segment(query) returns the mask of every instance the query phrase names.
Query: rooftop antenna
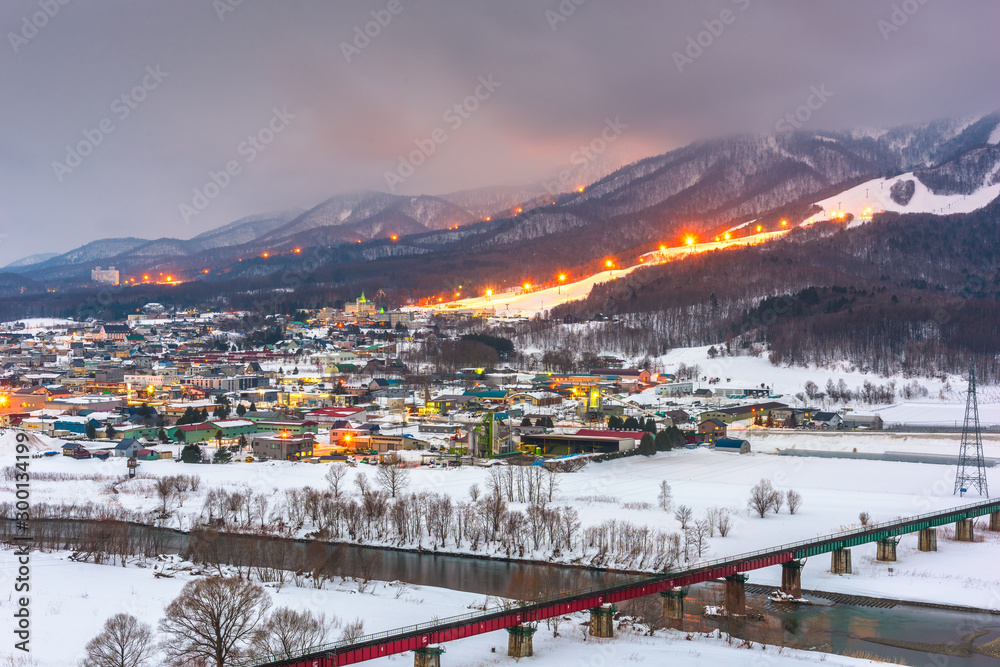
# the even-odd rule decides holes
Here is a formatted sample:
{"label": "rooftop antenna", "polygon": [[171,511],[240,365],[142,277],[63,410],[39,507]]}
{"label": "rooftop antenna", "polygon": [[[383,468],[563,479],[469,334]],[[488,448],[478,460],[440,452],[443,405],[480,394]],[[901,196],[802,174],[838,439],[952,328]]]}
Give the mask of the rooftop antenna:
{"label": "rooftop antenna", "polygon": [[980,422],[979,420],[974,361],[970,358],[969,382],[967,396],[967,403],[960,450],[959,462],[954,493],[963,495],[974,487],[982,497],[989,498],[985,467]]}

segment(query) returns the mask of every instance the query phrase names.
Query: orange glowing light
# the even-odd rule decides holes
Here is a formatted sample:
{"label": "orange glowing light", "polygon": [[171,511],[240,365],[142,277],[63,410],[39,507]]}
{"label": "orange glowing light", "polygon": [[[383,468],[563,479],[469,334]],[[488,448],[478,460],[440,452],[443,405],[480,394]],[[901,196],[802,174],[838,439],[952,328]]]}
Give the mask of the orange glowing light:
{"label": "orange glowing light", "polygon": [[693,246],[695,241],[694,242],[694,238],[690,236],[686,238],[686,244],[689,246]]}
{"label": "orange glowing light", "polygon": [[520,207],[516,209],[516,213],[520,214],[522,211],[522,207],[521,209]]}
{"label": "orange glowing light", "polygon": [[756,230],[758,233],[761,232],[762,228],[762,226],[758,225],[756,229]]}
{"label": "orange glowing light", "polygon": [[663,252],[666,250],[666,246],[664,245],[660,245],[659,249],[662,253]]}
{"label": "orange glowing light", "polygon": [[561,283],[562,282],[566,280],[566,275],[564,274],[559,274],[558,279]]}
{"label": "orange glowing light", "polygon": [[584,192],[584,186],[583,188],[582,186],[577,188],[577,192],[581,193]]}
{"label": "orange glowing light", "polygon": [[487,289],[485,293],[487,297],[492,296],[493,292],[491,289]]}
{"label": "orange glowing light", "polygon": [[166,278],[167,283],[168,282],[172,282],[173,281],[173,277],[168,275]]}
{"label": "orange glowing light", "polygon": [[491,220],[491,216],[487,216],[483,219],[486,221],[490,221]]}
{"label": "orange glowing light", "polygon": [[267,258],[269,257],[269,253],[268,252],[264,252],[262,255],[262,257]]}
{"label": "orange glowing light", "polygon": [[147,280],[147,282],[150,278],[150,276],[148,275],[144,275],[143,278],[143,280]]}
{"label": "orange glowing light", "polygon": [[525,283],[524,283],[523,287],[525,290],[529,290],[531,286],[531,284],[527,282]]}
{"label": "orange glowing light", "polygon": [[781,222],[782,226],[787,226],[788,223],[787,220],[782,220]]}
{"label": "orange glowing light", "polygon": [[728,232],[727,231],[724,235],[724,239],[728,241],[731,237],[731,234]]}
{"label": "orange glowing light", "polygon": [[613,267],[614,263],[613,261],[609,259],[610,260],[606,260],[605,265],[609,268]]}
{"label": "orange glowing light", "polygon": [[204,275],[205,274],[209,274],[210,272],[209,268],[208,269],[203,270]]}
{"label": "orange glowing light", "polygon": [[297,254],[300,253],[301,253],[301,248],[295,248],[293,252]]}
{"label": "orange glowing light", "polygon": [[392,241],[394,241],[398,240],[398,236],[394,234],[390,237]]}

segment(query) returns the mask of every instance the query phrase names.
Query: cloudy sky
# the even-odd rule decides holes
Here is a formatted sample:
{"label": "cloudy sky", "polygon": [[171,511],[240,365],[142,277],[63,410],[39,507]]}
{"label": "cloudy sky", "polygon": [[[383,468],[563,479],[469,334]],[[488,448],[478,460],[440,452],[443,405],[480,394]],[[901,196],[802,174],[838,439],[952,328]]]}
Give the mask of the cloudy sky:
{"label": "cloudy sky", "polygon": [[370,0],[169,0],[5,0],[0,6],[0,75],[4,123],[0,124],[0,265],[33,253],[64,251],[99,237],[188,237],[243,216],[297,206],[308,208],[335,194],[358,189],[438,194],[487,185],[531,183],[568,166],[578,148],[598,138],[610,118],[622,128],[600,158],[603,165],[622,164],[697,140],[742,132],[773,131],[776,122],[808,100],[813,86],[829,93],[807,121],[809,129],[882,126],[1000,109],[999,3],[989,0],[944,3],[940,0],[844,0],[835,2],[738,0],[668,3],[657,0]]}

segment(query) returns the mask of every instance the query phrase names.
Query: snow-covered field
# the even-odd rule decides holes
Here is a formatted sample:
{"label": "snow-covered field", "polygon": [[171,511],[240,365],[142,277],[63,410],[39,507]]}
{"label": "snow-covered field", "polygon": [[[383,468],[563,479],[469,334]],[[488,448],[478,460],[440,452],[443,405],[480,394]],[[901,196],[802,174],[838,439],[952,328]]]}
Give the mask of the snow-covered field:
{"label": "snow-covered field", "polygon": [[[855,224],[860,223],[867,209],[871,214],[883,211],[905,213],[933,213],[942,215],[971,212],[985,206],[1000,195],[1000,184],[983,187],[970,195],[937,195],[932,192],[911,172],[886,179],[876,178],[861,184],[816,203],[825,211],[815,217],[824,219],[836,210],[852,214],[856,219]],[[915,190],[909,202],[904,206],[896,203],[890,196],[890,188],[898,180],[914,180]]]}
{"label": "snow-covered field", "polygon": [[[680,532],[678,519],[658,507],[657,497],[661,480],[671,485],[674,506],[688,505],[697,520],[712,508],[728,508],[733,512],[734,526],[729,536],[710,538],[702,559],[737,554],[831,533],[857,525],[860,512],[869,512],[874,521],[883,521],[973,502],[978,498],[953,496],[954,466],[859,460],[781,457],[768,453],[780,448],[957,453],[958,435],[933,434],[904,436],[897,434],[762,433],[747,432],[756,453],[744,456],[700,450],[683,450],[586,466],[578,472],[560,474],[552,505],[575,507],[584,528],[613,519],[672,532]],[[205,495],[216,486],[236,491],[250,488],[279,500],[285,490],[308,486],[325,490],[328,464],[278,462],[193,466],[171,461],[142,462],[141,473],[152,475],[198,474],[203,482],[196,493],[187,493],[182,506],[174,505],[168,525],[189,529],[201,512]],[[995,587],[988,567],[978,567],[989,552],[980,545],[955,545],[935,553],[904,556],[908,567],[918,567],[927,586],[914,586],[912,580],[897,575],[882,582],[884,594],[904,599],[987,606],[1000,609],[1000,600],[987,593]],[[148,512],[159,505],[150,481],[136,480],[140,492],[111,494],[107,481],[126,472],[123,459],[76,461],[62,456],[31,460],[31,471],[72,473],[73,479],[32,482],[32,503],[88,501]],[[459,469],[413,468],[407,492],[447,493],[455,502],[468,502],[470,485],[488,489],[488,470],[468,467]],[[746,510],[750,488],[763,478],[770,481],[780,490],[795,489],[804,497],[801,509],[793,516],[786,509],[761,519]],[[595,551],[579,548],[573,553],[562,553],[554,560],[587,564]],[[828,569],[826,562],[805,571],[803,586],[821,589],[826,582],[812,579]],[[374,484],[374,473],[368,465],[349,469],[343,487],[353,492],[353,478],[364,474]],[[958,591],[947,585],[959,571],[970,573],[970,589]],[[877,570],[854,575],[859,592],[878,577]],[[9,434],[0,440],[0,461],[10,461]],[[0,501],[13,499],[13,482],[1,482]],[[991,438],[986,443],[986,456],[1000,455],[1000,442]],[[462,548],[448,547],[443,551],[488,554],[482,545],[474,552],[467,543]],[[1000,469],[989,468],[988,475],[993,488],[1000,488]],[[553,559],[544,549],[526,553],[524,558]],[[861,563],[867,548],[861,547],[856,558]],[[524,504],[512,503],[511,509],[526,509]],[[960,566],[958,558],[973,559]]]}
{"label": "snow-covered field", "polygon": [[[27,660],[7,646],[0,648],[0,664],[39,667],[67,667],[81,660],[86,642],[100,632],[105,619],[118,612],[130,613],[154,628],[168,603],[176,597],[191,575],[182,571],[169,578],[154,578],[152,567],[114,567],[69,561],[66,553],[36,554],[32,556],[31,653]],[[614,639],[585,638],[582,629],[586,614],[574,614],[560,625],[558,639],[543,624],[535,635],[533,664],[594,666],[636,664],[705,667],[728,664],[766,664],[781,667],[821,661],[834,665],[859,665],[872,663],[845,657],[774,648],[739,649],[717,638],[666,630],[651,638],[620,629]],[[443,589],[378,582],[370,592],[358,593],[353,583],[337,580],[323,590],[299,588],[292,584],[268,588],[273,607],[286,606],[346,622],[363,618],[365,632],[376,632],[466,613],[484,597]],[[447,644],[444,659],[449,666],[462,667],[508,664],[513,659],[506,657],[507,633],[499,631]],[[17,564],[10,550],[0,552],[0,590],[8,590]],[[413,664],[409,653],[370,662],[373,666]],[[0,615],[10,620],[15,606],[10,596],[0,596]],[[330,631],[330,640],[339,639],[339,628]]]}

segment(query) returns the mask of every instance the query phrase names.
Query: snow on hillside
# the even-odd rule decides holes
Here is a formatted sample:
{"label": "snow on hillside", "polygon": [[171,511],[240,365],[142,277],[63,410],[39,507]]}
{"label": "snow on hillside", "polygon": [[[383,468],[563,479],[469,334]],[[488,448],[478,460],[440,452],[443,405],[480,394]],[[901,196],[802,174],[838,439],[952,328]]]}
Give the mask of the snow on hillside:
{"label": "snow on hillside", "polygon": [[689,255],[730,247],[752,245],[769,241],[780,237],[785,231],[759,233],[727,241],[694,242],[690,245],[666,247],[642,255],[639,264],[600,272],[579,280],[542,289],[517,287],[509,291],[456,300],[428,309],[414,307],[410,310],[468,309],[491,311],[498,317],[532,317],[556,306],[586,298],[594,286],[629,274],[637,269],[683,258]]}
{"label": "snow on hillside", "polygon": [[[1000,184],[984,187],[970,195],[935,195],[911,172],[887,179],[879,178],[873,179],[816,203],[824,211],[815,216],[816,220],[833,219],[835,211],[852,214],[855,218],[853,225],[861,224],[869,219],[872,214],[885,211],[904,213],[931,213],[944,215],[956,213],[968,213],[984,207],[1000,195]],[[890,188],[898,180],[912,180],[915,185],[915,193],[906,205],[897,204],[890,196]]]}

